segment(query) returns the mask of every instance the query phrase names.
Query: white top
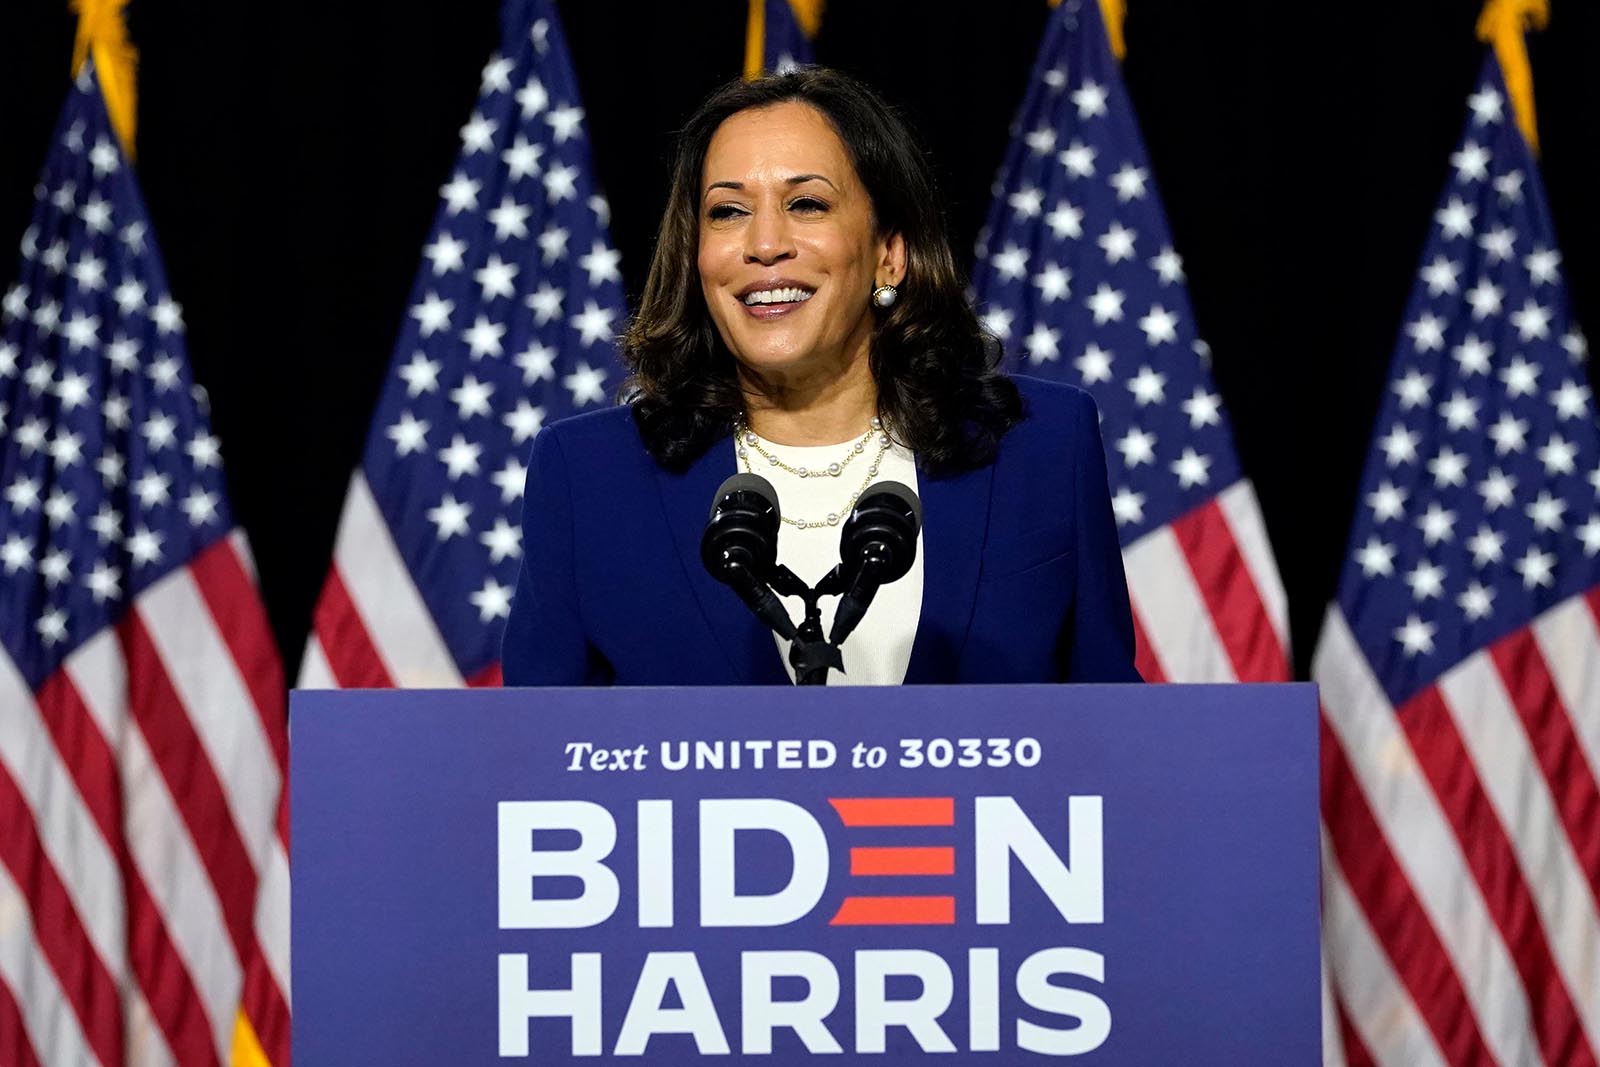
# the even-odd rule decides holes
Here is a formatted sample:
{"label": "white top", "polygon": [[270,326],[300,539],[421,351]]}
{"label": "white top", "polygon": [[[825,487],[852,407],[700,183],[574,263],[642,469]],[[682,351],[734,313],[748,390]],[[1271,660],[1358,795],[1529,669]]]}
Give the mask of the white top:
{"label": "white top", "polygon": [[[750,470],[771,481],[778,495],[781,515],[809,521],[824,520],[829,513],[840,514],[839,525],[800,529],[786,522],[780,525],[777,560],[812,587],[840,561],[839,548],[847,500],[861,487],[880,445],[874,439],[836,476],[802,478],[773,465],[753,449],[747,449]],[[904,683],[919,620],[923,593],[923,547],[919,531],[916,557],[908,574],[880,588],[863,618],[841,648],[845,672],[829,671],[828,685],[894,685]],[[760,446],[793,468],[824,469],[848,456],[855,442],[811,447],[777,445],[760,437]],[[899,443],[891,443],[871,481],[898,481],[916,491],[917,477],[913,454]],[[820,602],[823,635],[831,632],[838,596],[826,596]],[[796,625],[804,620],[804,605],[800,597],[782,597]],[[774,634],[778,652],[792,681],[795,675],[788,657],[790,642]]]}

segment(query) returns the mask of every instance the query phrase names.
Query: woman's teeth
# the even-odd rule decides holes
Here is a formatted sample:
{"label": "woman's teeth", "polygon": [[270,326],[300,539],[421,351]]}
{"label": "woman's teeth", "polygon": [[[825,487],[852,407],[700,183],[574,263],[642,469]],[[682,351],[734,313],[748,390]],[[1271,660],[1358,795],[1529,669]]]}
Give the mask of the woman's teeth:
{"label": "woman's teeth", "polygon": [[747,294],[743,299],[743,303],[747,306],[762,304],[797,302],[802,302],[811,298],[812,292],[798,288],[779,288],[781,289],[760,290]]}

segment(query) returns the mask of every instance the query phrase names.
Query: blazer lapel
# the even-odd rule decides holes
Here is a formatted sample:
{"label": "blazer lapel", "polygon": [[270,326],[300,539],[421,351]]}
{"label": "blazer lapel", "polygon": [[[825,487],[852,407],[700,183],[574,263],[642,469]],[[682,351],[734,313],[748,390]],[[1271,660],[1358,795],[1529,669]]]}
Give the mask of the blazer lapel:
{"label": "blazer lapel", "polygon": [[655,468],[665,514],[688,582],[714,640],[726,660],[735,684],[789,684],[773,637],[731,589],[712,578],[701,562],[700,545],[716,490],[737,468],[731,436],[714,443],[689,469],[681,474]]}
{"label": "blazer lapel", "polygon": [[935,478],[919,473],[919,492],[923,505],[924,587],[920,617],[905,681],[909,684],[949,682],[959,678],[959,663],[974,610],[981,558],[987,535],[993,468],[992,464],[973,470]]}

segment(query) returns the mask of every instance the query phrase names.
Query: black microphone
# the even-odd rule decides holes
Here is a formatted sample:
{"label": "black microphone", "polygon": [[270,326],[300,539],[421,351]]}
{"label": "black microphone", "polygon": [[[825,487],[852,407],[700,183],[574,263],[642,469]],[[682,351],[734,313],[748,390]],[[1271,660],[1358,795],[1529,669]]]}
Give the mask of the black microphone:
{"label": "black microphone", "polygon": [[915,559],[922,516],[920,502],[914,491],[902,483],[884,480],[865,489],[844,524],[841,536],[841,559],[839,579],[844,591],[837,606],[829,641],[836,648],[848,637],[864,616],[880,586],[897,581],[909,571]]}
{"label": "black microphone", "polygon": [[766,479],[752,473],[739,473],[728,478],[717,490],[701,545],[702,562],[713,577],[732,588],[769,628],[793,642],[798,633],[789,613],[769,587],[769,581],[775,569],[778,533],[781,519],[776,491]]}

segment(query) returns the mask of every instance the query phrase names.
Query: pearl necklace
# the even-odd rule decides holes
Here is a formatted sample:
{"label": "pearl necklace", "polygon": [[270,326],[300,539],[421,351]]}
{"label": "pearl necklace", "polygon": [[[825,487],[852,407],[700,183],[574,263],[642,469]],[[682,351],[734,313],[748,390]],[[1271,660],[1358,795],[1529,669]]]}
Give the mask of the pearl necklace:
{"label": "pearl necklace", "polygon": [[890,436],[882,430],[881,419],[873,417],[868,431],[851,446],[843,459],[815,469],[790,465],[762,446],[760,439],[740,417],[735,423],[736,452],[747,472],[753,472],[750,455],[751,449],[766,460],[769,465],[799,478],[838,477],[856,456],[863,454],[869,442],[876,434],[878,449],[867,470],[867,476],[839,510],[829,513],[824,520],[805,520],[783,515],[781,521],[801,529],[810,529],[837,526],[878,474],[881,461],[890,446]]}

